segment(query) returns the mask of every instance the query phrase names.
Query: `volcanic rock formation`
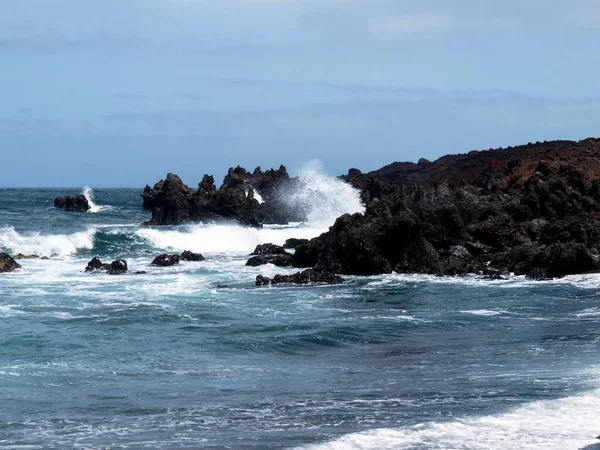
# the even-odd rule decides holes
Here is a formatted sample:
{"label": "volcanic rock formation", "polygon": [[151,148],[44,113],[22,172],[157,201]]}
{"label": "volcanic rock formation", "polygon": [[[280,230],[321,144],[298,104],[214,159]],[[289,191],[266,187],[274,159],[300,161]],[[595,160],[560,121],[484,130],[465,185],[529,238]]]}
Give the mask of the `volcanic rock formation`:
{"label": "volcanic rock formation", "polygon": [[74,197],[67,195],[64,197],[57,197],[54,202],[54,206],[57,208],[62,208],[71,211],[82,211],[84,212],[90,210],[90,206],[88,200],[82,193]]}
{"label": "volcanic rock formation", "polygon": [[[296,181],[290,178],[285,167],[281,166],[278,170],[268,170],[264,172],[258,167],[251,173],[238,166],[234,168],[230,168],[220,188],[216,188],[213,176],[205,174],[196,191],[185,185],[177,175],[169,173],[165,180],[161,180],[152,187],[146,186],[142,195],[144,209],[152,210],[152,218],[142,225],[172,225],[192,222],[221,220],[225,219],[234,220],[244,225],[259,227],[264,223],[287,223],[292,220],[298,220],[297,213],[288,209],[279,199],[276,191],[283,186],[291,186]],[[260,202],[254,197],[257,191],[264,201]]]}

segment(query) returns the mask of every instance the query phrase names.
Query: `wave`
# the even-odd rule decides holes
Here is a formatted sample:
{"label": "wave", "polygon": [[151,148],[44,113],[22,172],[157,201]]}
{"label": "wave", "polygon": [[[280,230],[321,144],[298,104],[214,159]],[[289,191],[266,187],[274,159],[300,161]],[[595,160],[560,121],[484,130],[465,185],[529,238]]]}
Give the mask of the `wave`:
{"label": "wave", "polygon": [[38,232],[23,234],[18,233],[13,227],[0,228],[0,247],[14,254],[21,253],[27,255],[48,256],[46,257],[58,256],[62,257],[71,255],[75,253],[80,249],[92,249],[94,245],[94,241],[95,229],[89,229],[85,231],[68,234],[43,235]]}
{"label": "wave", "polygon": [[420,424],[412,427],[395,429],[380,429],[346,435],[334,441],[301,447],[306,450],[363,450],[376,449],[380,450],[421,449],[462,449],[477,450],[500,449],[554,449],[558,450],[577,449],[597,443],[596,437],[600,431],[600,417],[597,413],[597,406],[600,399],[600,390],[595,390],[584,395],[569,397],[563,399],[532,402],[507,413],[447,422],[437,422],[429,424]]}
{"label": "wave", "polygon": [[249,228],[237,225],[226,225],[222,224],[206,225],[200,225],[187,226],[176,229],[163,229],[151,228],[138,230],[135,234],[151,242],[155,247],[177,251],[188,250],[199,252],[216,253],[223,253],[227,252],[236,253],[247,253],[253,251],[258,244],[269,243],[280,245],[284,244],[286,239],[293,237],[310,239],[319,235],[327,230],[327,228],[297,227],[266,227],[262,229]]}
{"label": "wave", "polygon": [[306,216],[306,223],[315,228],[330,227],[339,216],[348,213],[364,212],[365,208],[360,198],[360,192],[349,184],[337,178],[331,177],[323,173],[320,161],[313,161],[299,172],[299,183],[290,188],[280,190],[278,194],[281,200],[288,208],[304,212]]}
{"label": "wave", "polygon": [[82,193],[86,198],[90,207],[89,211],[88,212],[92,213],[96,213],[105,210],[112,208],[110,206],[102,205],[97,205],[94,201],[94,196],[93,191],[90,187],[86,186],[83,189]]}

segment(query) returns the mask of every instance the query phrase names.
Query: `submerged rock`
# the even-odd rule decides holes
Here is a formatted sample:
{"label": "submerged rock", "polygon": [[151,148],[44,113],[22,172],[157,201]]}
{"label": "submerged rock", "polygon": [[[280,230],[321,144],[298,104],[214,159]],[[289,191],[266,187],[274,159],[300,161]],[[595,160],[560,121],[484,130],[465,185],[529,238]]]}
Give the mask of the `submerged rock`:
{"label": "submerged rock", "polygon": [[152,263],[151,261],[151,265],[163,267],[171,266],[179,264],[180,260],[180,255],[174,255],[162,254],[153,259]]}
{"label": "submerged rock", "polygon": [[121,260],[116,260],[110,263],[103,263],[99,258],[95,257],[88,262],[84,272],[101,271],[111,275],[115,275],[127,273],[128,269],[127,261],[120,259]]}
{"label": "submerged rock", "polygon": [[20,264],[17,263],[11,256],[6,253],[0,253],[0,273],[12,272],[17,269],[21,268]]}
{"label": "submerged rock", "polygon": [[292,284],[339,284],[343,282],[342,278],[336,274],[320,268],[312,268],[290,275],[283,275],[277,274],[272,279],[261,275],[257,275],[255,285],[257,286],[274,285],[287,283]]}
{"label": "submerged rock", "polygon": [[51,259],[46,256],[43,256],[41,257],[37,255],[25,255],[21,253],[17,253],[19,254],[13,256],[13,258],[16,260],[27,259],[35,259],[48,260]]}
{"label": "submerged rock", "polygon": [[88,200],[83,194],[79,194],[74,197],[67,195],[64,197],[57,197],[54,202],[54,206],[57,208],[62,208],[71,211],[82,211],[84,212],[90,210],[90,206]]}

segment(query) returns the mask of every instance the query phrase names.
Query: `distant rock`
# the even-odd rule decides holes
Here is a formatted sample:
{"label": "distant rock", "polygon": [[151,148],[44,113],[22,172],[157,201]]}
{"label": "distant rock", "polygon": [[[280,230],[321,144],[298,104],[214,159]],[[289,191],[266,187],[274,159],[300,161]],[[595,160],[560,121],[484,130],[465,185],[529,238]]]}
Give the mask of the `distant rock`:
{"label": "distant rock", "polygon": [[156,266],[164,267],[171,266],[179,264],[181,258],[180,255],[161,254],[155,258],[151,263],[151,265]]}
{"label": "distant rock", "polygon": [[204,261],[205,259],[203,255],[199,253],[194,253],[190,251],[186,250],[185,252],[184,250],[180,256],[180,260],[185,261],[190,261],[195,262]]}
{"label": "distant rock", "polygon": [[272,279],[261,275],[256,276],[256,285],[261,286],[283,284],[287,283],[292,284],[339,284],[343,282],[343,279],[339,276],[326,270],[319,268],[312,269],[308,269],[291,275],[275,275]]}
{"label": "distant rock", "polygon": [[13,256],[13,258],[16,260],[29,259],[35,259],[48,260],[50,259],[46,256],[43,256],[41,257],[37,255],[25,255],[21,253],[17,253],[19,254]]}
{"label": "distant rock", "polygon": [[90,206],[87,199],[82,193],[74,197],[67,195],[64,197],[57,197],[54,202],[54,207],[65,209],[69,211],[80,211],[84,212],[90,210]]}
{"label": "distant rock", "polygon": [[127,261],[123,260],[116,260],[110,263],[103,263],[99,258],[95,257],[88,262],[84,272],[91,272],[95,271],[104,272],[111,275],[115,275],[127,273],[128,269]]}
{"label": "distant rock", "polygon": [[17,269],[21,268],[20,264],[17,263],[11,256],[6,253],[0,253],[0,273],[12,272]]}

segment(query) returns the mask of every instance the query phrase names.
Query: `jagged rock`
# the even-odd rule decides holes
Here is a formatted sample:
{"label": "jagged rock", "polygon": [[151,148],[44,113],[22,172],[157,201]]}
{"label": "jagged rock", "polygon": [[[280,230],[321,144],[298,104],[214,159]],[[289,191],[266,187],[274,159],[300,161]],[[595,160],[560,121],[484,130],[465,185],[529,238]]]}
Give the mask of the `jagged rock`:
{"label": "jagged rock", "polygon": [[316,268],[312,269],[308,269],[291,275],[275,275],[272,279],[259,275],[256,278],[256,286],[263,286],[271,284],[274,285],[286,283],[295,284],[307,284],[311,283],[320,284],[338,284],[343,282],[342,278],[334,273],[328,271],[320,268]]}
{"label": "jagged rock", "polygon": [[123,260],[117,260],[115,261],[114,261],[108,265],[107,273],[111,275],[122,274],[127,273],[128,269],[127,261]]}
{"label": "jagged rock", "polygon": [[64,197],[57,197],[54,202],[54,206],[57,208],[62,208],[71,211],[87,211],[91,208],[87,199],[83,194],[80,194],[75,197],[68,195]]}
{"label": "jagged rock", "polygon": [[127,273],[128,269],[127,261],[123,260],[116,260],[110,263],[103,263],[99,258],[95,257],[88,262],[84,272],[101,271],[111,275],[115,275]]}
{"label": "jagged rock", "polygon": [[450,247],[451,248],[446,253],[442,255],[438,264],[437,274],[442,275],[454,275],[472,273],[477,273],[484,270],[485,267],[483,263],[470,254],[468,250],[465,247],[458,245]]}
{"label": "jagged rock", "polygon": [[[177,175],[169,173],[165,180],[161,180],[152,187],[146,186],[142,195],[144,209],[152,210],[152,218],[142,225],[170,225],[201,221],[234,220],[246,226],[261,227],[263,223],[287,223],[292,220],[302,220],[295,211],[290,210],[282,203],[277,194],[282,186],[293,185],[285,167],[281,166],[278,170],[269,170],[264,172],[257,168],[251,173],[238,166],[234,168],[230,168],[220,188],[216,188],[213,177],[205,174],[196,191],[185,185]],[[264,201],[260,203],[255,197],[255,192],[259,192]]]}
{"label": "jagged rock", "polygon": [[194,253],[190,251],[186,250],[187,251],[183,251],[180,257],[180,260],[185,261],[191,261],[195,262],[204,261],[205,259],[203,255],[199,253]]}
{"label": "jagged rock", "polygon": [[284,245],[283,246],[284,249],[296,249],[299,245],[306,244],[310,241],[308,239],[290,238],[286,240]]}
{"label": "jagged rock", "polygon": [[164,267],[171,266],[179,264],[180,260],[180,255],[174,255],[162,254],[158,256],[154,258],[154,259],[151,263],[151,265]]}
{"label": "jagged rock", "polygon": [[6,253],[0,253],[0,273],[12,272],[17,269],[21,268],[20,264],[17,263],[11,256]]}
{"label": "jagged rock", "polygon": [[274,255],[257,255],[253,256],[246,262],[246,266],[258,266],[266,264],[272,264],[279,267],[288,267],[292,266],[292,255],[286,254],[276,254]]}
{"label": "jagged rock", "polygon": [[284,247],[276,245],[269,243],[261,244],[257,245],[255,249],[250,255],[269,255],[282,254],[286,254]]}

